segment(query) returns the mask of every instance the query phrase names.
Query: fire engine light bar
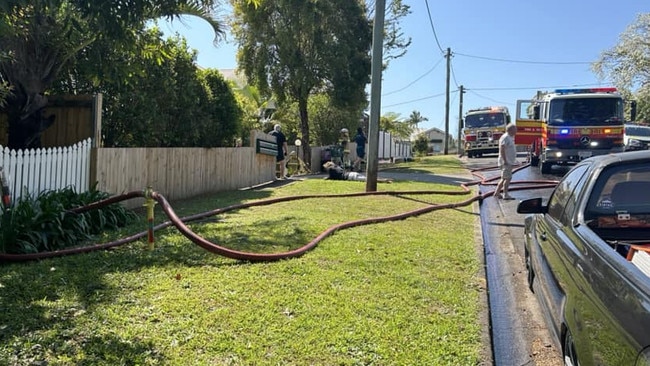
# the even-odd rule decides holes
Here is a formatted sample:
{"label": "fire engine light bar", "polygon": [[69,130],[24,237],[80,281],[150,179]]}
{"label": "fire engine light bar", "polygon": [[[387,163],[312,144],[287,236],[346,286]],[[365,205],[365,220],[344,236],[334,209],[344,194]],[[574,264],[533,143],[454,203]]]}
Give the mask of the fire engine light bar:
{"label": "fire engine light bar", "polygon": [[561,129],[560,132],[560,134],[567,134],[569,133],[569,129]]}
{"label": "fire engine light bar", "polygon": [[606,87],[604,88],[593,88],[571,89],[557,89],[556,88],[555,93],[560,94],[566,94],[589,93],[612,93],[617,91],[617,88],[613,87]]}

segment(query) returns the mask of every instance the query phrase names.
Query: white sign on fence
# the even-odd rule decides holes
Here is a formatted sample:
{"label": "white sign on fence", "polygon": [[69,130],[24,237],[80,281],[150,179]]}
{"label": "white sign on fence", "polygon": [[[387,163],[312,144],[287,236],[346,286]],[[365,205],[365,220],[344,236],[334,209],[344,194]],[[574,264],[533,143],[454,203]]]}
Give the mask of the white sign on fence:
{"label": "white sign on fence", "polygon": [[0,164],[9,180],[9,185],[13,201],[16,202],[28,193],[35,196],[42,192],[70,187],[79,193],[86,192],[89,188],[91,142],[90,138],[72,146],[42,149],[14,150],[0,146]]}

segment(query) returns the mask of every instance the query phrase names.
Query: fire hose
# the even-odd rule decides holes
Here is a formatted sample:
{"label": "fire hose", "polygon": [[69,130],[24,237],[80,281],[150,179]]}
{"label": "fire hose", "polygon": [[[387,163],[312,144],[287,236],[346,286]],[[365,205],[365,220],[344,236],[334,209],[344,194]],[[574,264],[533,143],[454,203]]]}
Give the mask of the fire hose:
{"label": "fire hose", "polygon": [[[68,212],[79,213],[91,211],[112,204],[135,198],[144,198],[157,202],[169,220],[155,226],[151,224],[149,230],[142,232],[111,242],[81,247],[69,248],[55,251],[23,254],[0,254],[0,261],[16,262],[27,261],[84,253],[111,248],[136,241],[147,236],[151,237],[152,230],[159,230],[173,225],[180,232],[191,241],[209,252],[233,259],[254,262],[266,262],[297,257],[301,256],[315,247],[324,239],[337,231],[357,226],[401,220],[438,210],[461,207],[469,205],[476,201],[481,201],[494,194],[494,190],[483,193],[479,193],[459,202],[443,204],[430,204],[425,207],[393,215],[355,220],[333,225],[300,248],[280,253],[254,253],[233,250],[209,241],[193,232],[186,224],[187,223],[235,210],[258,206],[272,205],[276,203],[307,199],[315,199],[389,195],[397,197],[411,195],[467,195],[471,193],[470,186],[479,185],[492,185],[499,177],[487,179],[480,173],[495,168],[486,168],[471,171],[471,174],[480,179],[459,185],[462,191],[421,190],[417,191],[386,191],[364,192],[341,194],[318,194],[302,195],[274,198],[233,205],[201,213],[179,218],[165,197],[157,192],[148,189],[144,191],[135,191],[111,197],[85,206],[72,209]],[[532,189],[551,188],[557,185],[558,181],[540,180],[511,181],[509,191]],[[528,166],[527,164],[516,168],[515,172]]]}

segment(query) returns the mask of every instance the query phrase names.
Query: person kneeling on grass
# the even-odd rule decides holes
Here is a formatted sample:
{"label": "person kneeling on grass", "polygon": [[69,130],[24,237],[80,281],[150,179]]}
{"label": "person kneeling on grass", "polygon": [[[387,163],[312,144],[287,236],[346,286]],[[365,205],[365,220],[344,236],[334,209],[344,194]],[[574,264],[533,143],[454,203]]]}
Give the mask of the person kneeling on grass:
{"label": "person kneeling on grass", "polygon": [[[356,172],[348,172],[338,165],[330,161],[324,164],[323,167],[328,174],[328,178],[327,176],[326,179],[333,180],[343,180],[362,181],[366,181],[366,176],[360,173]],[[392,181],[388,179],[382,179],[378,178],[377,181],[382,182],[390,183]]]}

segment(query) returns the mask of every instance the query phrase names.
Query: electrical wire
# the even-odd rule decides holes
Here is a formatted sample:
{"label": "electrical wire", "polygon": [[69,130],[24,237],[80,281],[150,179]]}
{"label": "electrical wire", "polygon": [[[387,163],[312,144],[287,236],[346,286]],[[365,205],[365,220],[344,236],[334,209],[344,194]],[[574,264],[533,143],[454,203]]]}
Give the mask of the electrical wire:
{"label": "electrical wire", "polygon": [[467,90],[476,96],[480,98],[488,100],[492,102],[497,103],[501,105],[507,105],[514,106],[514,103],[510,102],[505,102],[496,100],[492,98],[487,97],[477,93],[472,89],[464,89]]}
{"label": "electrical wire", "polygon": [[454,52],[455,55],[464,56],[464,57],[473,58],[491,61],[500,62],[516,63],[531,64],[554,65],[580,65],[591,64],[594,62],[576,61],[563,62],[559,61],[539,61],[519,60],[505,59],[488,57],[472,55]]}
{"label": "electrical wire", "polygon": [[441,62],[444,58],[445,57],[441,57],[439,61],[431,68],[423,74],[410,83],[404,87],[393,91],[382,94],[382,96],[385,96],[400,92],[408,88],[427,75],[433,71]]}
{"label": "electrical wire", "polygon": [[435,28],[432,18],[429,6],[428,0],[425,0],[426,8],[427,8],[427,12],[431,28],[437,45],[441,53],[444,54],[443,48],[441,47]]}
{"label": "electrical wire", "polygon": [[546,86],[524,87],[506,87],[484,88],[472,88],[472,90],[489,91],[496,91],[501,90],[505,91],[510,90],[533,90],[550,89],[554,89],[574,87],[602,86],[601,82],[597,84],[592,83],[590,84],[575,84],[568,86],[564,85]]}
{"label": "electrical wire", "polygon": [[[446,93],[443,92],[438,94],[432,95],[425,97],[407,101],[393,104],[384,106],[382,106],[386,108],[395,106],[407,104],[419,101],[430,99],[442,96],[444,96]],[[458,91],[454,91],[451,93],[455,93]]]}

